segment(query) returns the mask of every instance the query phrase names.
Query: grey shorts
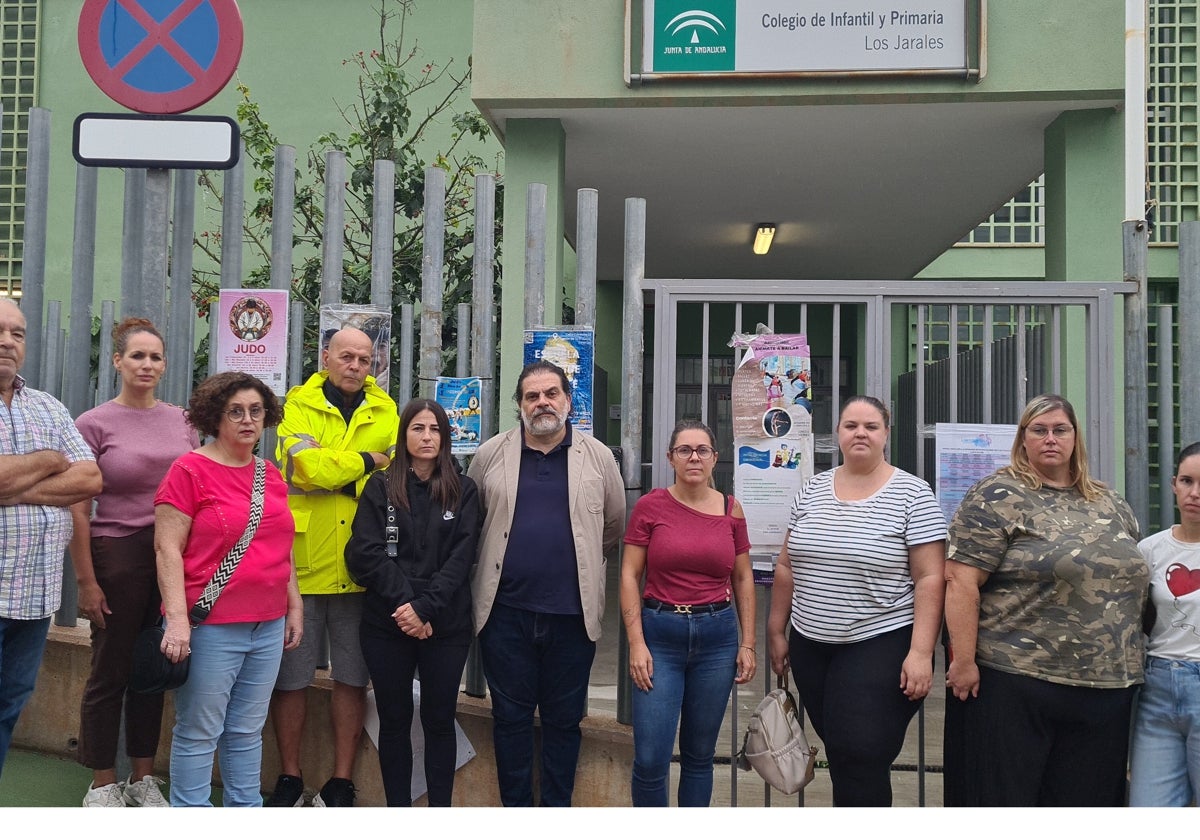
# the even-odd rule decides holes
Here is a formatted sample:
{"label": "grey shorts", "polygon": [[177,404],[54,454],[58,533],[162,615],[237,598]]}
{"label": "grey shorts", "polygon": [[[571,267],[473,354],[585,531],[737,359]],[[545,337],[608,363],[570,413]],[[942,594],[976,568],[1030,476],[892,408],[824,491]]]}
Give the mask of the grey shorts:
{"label": "grey shorts", "polygon": [[290,691],[305,688],[311,683],[323,651],[324,638],[328,630],[331,677],[337,682],[356,687],[365,687],[369,680],[369,674],[361,652],[359,634],[364,593],[350,593],[334,595],[303,595],[304,619],[304,633],[299,647],[283,654],[275,690]]}

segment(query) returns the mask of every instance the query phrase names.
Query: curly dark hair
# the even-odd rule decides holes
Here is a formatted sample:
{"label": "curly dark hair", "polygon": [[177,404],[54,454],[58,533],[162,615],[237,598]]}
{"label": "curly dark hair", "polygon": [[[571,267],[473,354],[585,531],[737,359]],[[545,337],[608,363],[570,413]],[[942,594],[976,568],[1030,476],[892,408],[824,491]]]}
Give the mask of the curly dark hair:
{"label": "curly dark hair", "polygon": [[565,371],[559,366],[545,359],[539,359],[526,365],[519,374],[513,399],[519,406],[522,400],[522,390],[525,379],[529,376],[534,374],[551,373],[557,375],[560,379],[562,391],[568,398],[572,398],[572,387],[571,382]]}
{"label": "curly dark hair", "polygon": [[248,389],[256,390],[262,398],[264,407],[264,428],[277,426],[282,418],[282,409],[278,399],[266,384],[253,375],[235,371],[227,371],[210,376],[195,388],[190,397],[186,414],[188,422],[203,436],[216,438],[228,402],[237,392]]}

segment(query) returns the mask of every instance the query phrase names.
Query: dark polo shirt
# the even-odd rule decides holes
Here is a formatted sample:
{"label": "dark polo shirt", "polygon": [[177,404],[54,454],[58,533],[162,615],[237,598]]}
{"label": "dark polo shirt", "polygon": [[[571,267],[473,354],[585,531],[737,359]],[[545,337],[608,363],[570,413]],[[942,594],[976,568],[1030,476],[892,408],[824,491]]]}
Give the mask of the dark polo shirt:
{"label": "dark polo shirt", "polygon": [[577,562],[570,516],[570,497],[568,477],[568,452],[572,442],[572,429],[568,422],[564,439],[551,451],[545,454],[527,446],[522,433],[522,449],[515,507],[496,601],[510,607],[549,614],[583,614],[579,590]]}

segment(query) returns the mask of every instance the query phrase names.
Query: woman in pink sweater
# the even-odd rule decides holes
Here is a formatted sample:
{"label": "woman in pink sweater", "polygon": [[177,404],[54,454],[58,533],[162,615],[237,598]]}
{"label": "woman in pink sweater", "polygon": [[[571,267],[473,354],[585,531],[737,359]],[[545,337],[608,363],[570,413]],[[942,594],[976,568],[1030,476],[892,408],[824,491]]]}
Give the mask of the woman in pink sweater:
{"label": "woman in pink sweater", "polygon": [[[197,433],[186,422],[182,408],[158,401],[154,393],[166,366],[163,338],[149,320],[129,317],[113,329],[113,366],[122,380],[117,397],[81,415],[75,424],[94,453],[103,477],[103,491],[95,500],[87,499],[72,506],[74,534],[69,547],[78,582],[80,611],[91,623],[92,667],[82,700],[78,756],[81,763],[93,770],[93,782],[83,801],[84,807],[166,806],[153,771],[162,719],[163,695],[141,695],[128,691],[133,643],[141,628],[158,620],[161,603],[157,582],[154,543],[154,492],[176,457],[200,445]],[[125,710],[125,745],[133,771],[128,779],[117,780],[115,762],[123,703]]]}

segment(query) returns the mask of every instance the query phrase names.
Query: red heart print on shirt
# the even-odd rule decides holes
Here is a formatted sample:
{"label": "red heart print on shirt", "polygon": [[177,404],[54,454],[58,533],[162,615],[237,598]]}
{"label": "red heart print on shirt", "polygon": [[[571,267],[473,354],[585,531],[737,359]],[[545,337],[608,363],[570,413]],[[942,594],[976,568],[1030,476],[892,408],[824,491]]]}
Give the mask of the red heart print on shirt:
{"label": "red heart print on shirt", "polygon": [[1178,598],[1200,589],[1200,570],[1193,570],[1180,563],[1175,563],[1167,568],[1165,578],[1168,588],[1173,595]]}

